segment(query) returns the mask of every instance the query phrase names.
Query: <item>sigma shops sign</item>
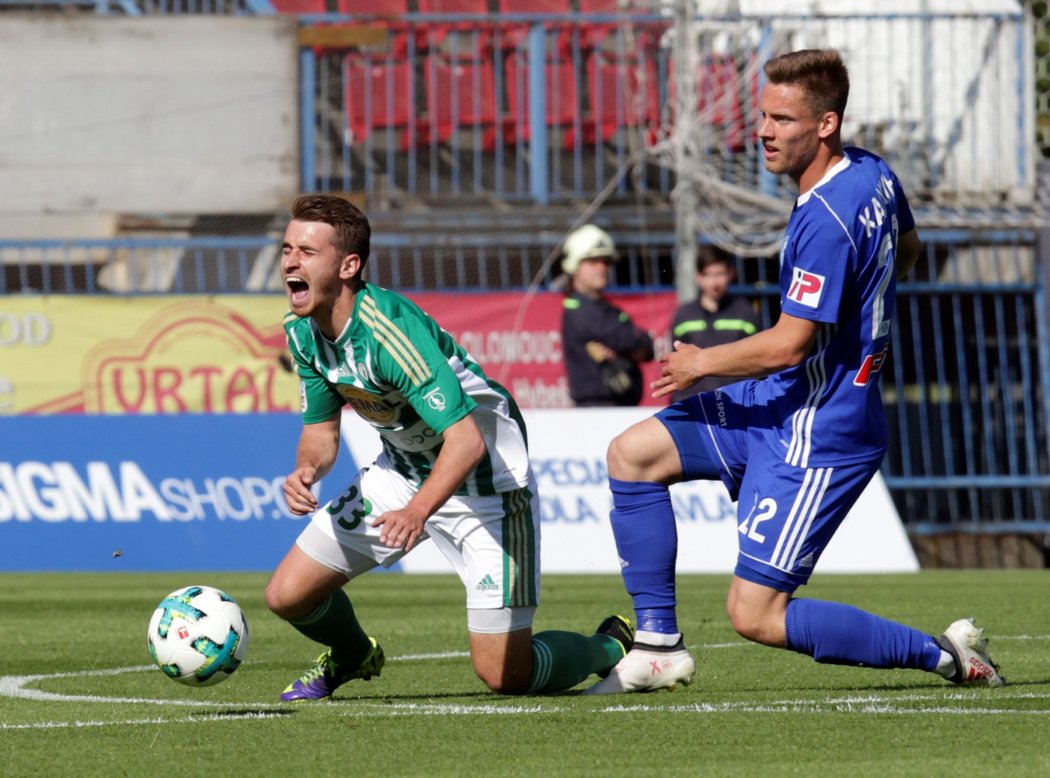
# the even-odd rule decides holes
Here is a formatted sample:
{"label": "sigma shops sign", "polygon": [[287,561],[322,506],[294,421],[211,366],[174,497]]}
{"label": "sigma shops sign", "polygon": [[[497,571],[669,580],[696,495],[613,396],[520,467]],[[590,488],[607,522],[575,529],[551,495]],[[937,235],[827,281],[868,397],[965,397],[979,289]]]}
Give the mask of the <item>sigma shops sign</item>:
{"label": "sigma shops sign", "polygon": [[[183,415],[173,416],[88,416],[10,417],[0,419],[0,570],[82,570],[87,571],[172,570],[266,570],[275,566],[300,531],[303,520],[288,513],[281,486],[293,459],[301,422],[296,414],[239,415]],[[349,461],[331,476],[338,483],[349,477]],[[338,493],[334,487],[321,484],[322,500]]]}

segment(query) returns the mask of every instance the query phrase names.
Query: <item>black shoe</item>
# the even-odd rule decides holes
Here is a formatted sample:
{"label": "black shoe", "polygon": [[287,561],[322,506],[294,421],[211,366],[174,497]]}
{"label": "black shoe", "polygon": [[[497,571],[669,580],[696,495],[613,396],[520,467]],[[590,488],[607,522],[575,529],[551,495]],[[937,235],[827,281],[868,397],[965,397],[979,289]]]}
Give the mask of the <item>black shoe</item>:
{"label": "black shoe", "polygon": [[[629,619],[620,615],[612,615],[603,620],[594,633],[604,635],[612,638],[618,642],[622,648],[624,656],[630,651],[633,645],[635,631],[634,627]],[[598,673],[601,678],[606,678],[611,669]]]}

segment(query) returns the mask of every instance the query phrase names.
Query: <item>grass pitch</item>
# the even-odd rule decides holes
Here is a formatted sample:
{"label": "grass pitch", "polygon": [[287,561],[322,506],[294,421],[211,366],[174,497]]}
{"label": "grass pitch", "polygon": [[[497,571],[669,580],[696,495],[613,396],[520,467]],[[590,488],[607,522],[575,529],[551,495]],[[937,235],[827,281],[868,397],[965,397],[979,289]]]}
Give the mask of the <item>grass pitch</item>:
{"label": "grass pitch", "polygon": [[[389,658],[381,679],[350,682],[331,703],[283,705],[275,699],[321,650],[267,612],[261,598],[266,575],[216,574],[0,574],[0,772],[5,776],[277,775],[406,776],[479,775],[872,775],[1047,775],[1050,771],[1050,582],[1045,571],[932,571],[902,576],[819,576],[801,595],[845,601],[937,634],[957,617],[974,616],[987,630],[993,655],[1011,684],[1004,689],[961,690],[925,673],[822,666],[800,655],[747,644],[733,633],[722,610],[728,576],[690,576],[679,579],[681,625],[699,664],[694,684],[671,693],[584,698],[577,689],[556,696],[512,698],[492,695],[475,679],[468,660],[462,587],[453,576],[370,574],[348,587],[363,625],[382,642]],[[167,592],[195,582],[218,586],[237,597],[252,628],[248,660],[228,682],[200,690],[179,686],[150,666],[144,634],[153,608]],[[535,628],[589,631],[609,612],[631,613],[620,580],[604,576],[546,576]]]}

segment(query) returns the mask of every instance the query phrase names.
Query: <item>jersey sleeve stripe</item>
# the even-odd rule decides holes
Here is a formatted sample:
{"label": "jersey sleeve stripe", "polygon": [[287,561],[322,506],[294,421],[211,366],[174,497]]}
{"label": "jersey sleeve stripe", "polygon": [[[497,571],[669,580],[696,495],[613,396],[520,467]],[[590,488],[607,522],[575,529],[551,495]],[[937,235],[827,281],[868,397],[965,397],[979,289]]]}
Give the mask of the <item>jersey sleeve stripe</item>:
{"label": "jersey sleeve stripe", "polygon": [[828,212],[840,226],[850,243],[855,253],[859,252],[857,247],[849,230],[838,215],[833,209],[826,199],[818,193],[814,191],[814,195],[819,202],[821,202]]}
{"label": "jersey sleeve stripe", "polygon": [[362,321],[372,329],[377,341],[384,346],[416,387],[423,383],[430,375],[430,370],[417,349],[399,328],[379,311],[374,302],[369,297],[362,302],[361,311]]}

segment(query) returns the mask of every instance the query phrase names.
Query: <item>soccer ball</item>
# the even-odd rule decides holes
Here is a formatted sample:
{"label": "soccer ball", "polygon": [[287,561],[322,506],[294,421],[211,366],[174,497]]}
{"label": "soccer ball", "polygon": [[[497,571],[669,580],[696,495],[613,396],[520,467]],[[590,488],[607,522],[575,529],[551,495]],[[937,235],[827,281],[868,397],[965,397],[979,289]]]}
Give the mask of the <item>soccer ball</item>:
{"label": "soccer ball", "polygon": [[149,652],[153,660],[169,678],[189,686],[211,686],[228,678],[246,657],[248,642],[248,627],[243,613],[234,599],[224,592],[209,586],[198,585],[183,588],[171,593],[160,602],[150,620],[147,636]]}

